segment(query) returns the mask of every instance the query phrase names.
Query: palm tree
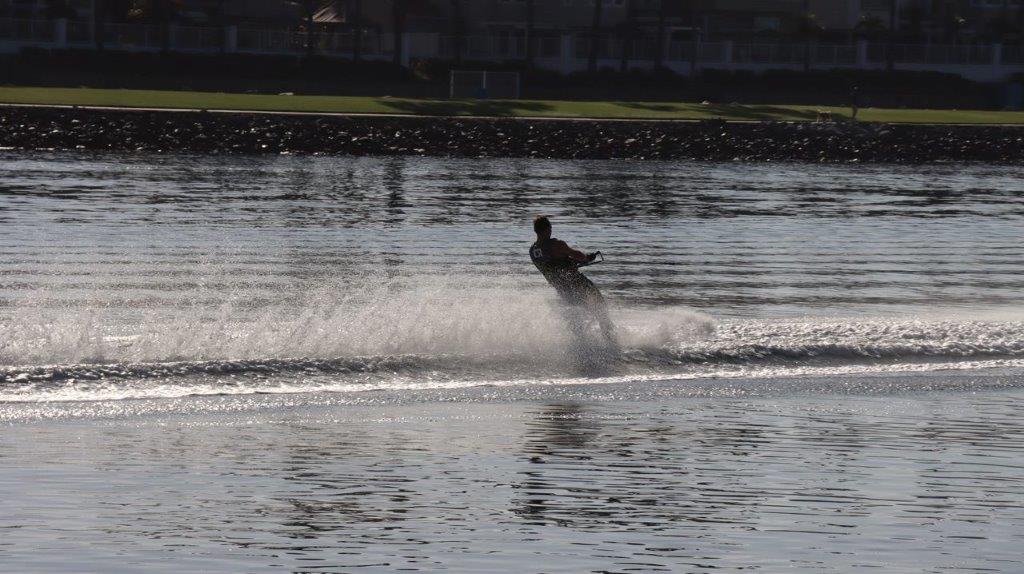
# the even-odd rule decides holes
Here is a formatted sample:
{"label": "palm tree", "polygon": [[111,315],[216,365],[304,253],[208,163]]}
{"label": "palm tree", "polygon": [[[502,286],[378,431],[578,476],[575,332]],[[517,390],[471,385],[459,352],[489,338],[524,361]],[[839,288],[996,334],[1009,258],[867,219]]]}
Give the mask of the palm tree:
{"label": "palm tree", "polygon": [[353,61],[359,61],[361,57],[362,39],[362,13],[363,11],[362,0],[352,0],[352,15],[351,19],[352,33],[352,57]]}
{"label": "palm tree", "polygon": [[802,21],[803,33],[805,34],[804,57],[804,72],[809,71],[811,63],[810,44],[810,37],[812,25],[810,21],[812,17],[810,10],[810,0],[803,0],[803,8]]}
{"label": "palm tree", "polygon": [[887,70],[892,71],[895,66],[895,49],[894,47],[896,31],[898,22],[898,0],[890,0],[890,19],[887,37],[886,62]]}
{"label": "palm tree", "polygon": [[228,27],[226,11],[225,12],[226,4],[226,0],[218,0],[217,7],[217,13],[220,32],[220,48],[223,55],[227,50],[227,29]]}
{"label": "palm tree", "polygon": [[402,65],[403,38],[406,26],[406,20],[409,15],[415,15],[432,14],[436,12],[434,6],[430,0],[391,0],[392,8],[393,56],[393,61],[396,67]]}
{"label": "palm tree", "polygon": [[392,0],[392,20],[393,42],[393,62],[396,67],[402,66],[403,37],[405,32],[405,0]]}
{"label": "palm tree", "polygon": [[903,12],[907,22],[907,30],[918,42],[924,35],[923,30],[923,26],[925,18],[925,11],[920,3],[915,2],[908,5],[907,9]]}
{"label": "palm tree", "polygon": [[816,16],[809,11],[810,5],[809,0],[803,0],[804,10],[797,23],[796,34],[798,38],[802,38],[804,43],[804,71],[809,71],[811,64],[811,46],[812,42],[823,30],[822,26],[818,23]]}
{"label": "palm tree", "polygon": [[105,0],[94,0],[92,15],[92,20],[93,38],[97,51],[101,51],[104,49],[105,29],[105,20],[106,4]]}
{"label": "palm tree", "polygon": [[165,53],[169,51],[171,35],[170,27],[172,18],[170,0],[155,0],[155,9],[153,15],[159,28],[160,50]]}
{"label": "palm tree", "polygon": [[534,58],[533,41],[535,21],[535,0],[526,0],[525,5],[526,14],[525,27],[525,44],[524,48],[525,62],[527,68],[532,68]]}
{"label": "palm tree", "polygon": [[697,0],[687,0],[691,33],[691,47],[690,74],[691,78],[696,77],[697,68],[700,56],[699,52],[701,36],[701,28],[699,24]]}
{"label": "palm tree", "polygon": [[654,68],[657,69],[664,67],[666,19],[668,15],[668,0],[661,0],[659,4],[656,31],[656,42],[654,58]]}
{"label": "palm tree", "polygon": [[588,71],[592,73],[596,72],[598,51],[599,46],[598,42],[600,31],[602,15],[602,9],[604,0],[593,0],[594,6],[590,35],[590,41],[588,63]]}
{"label": "palm tree", "polygon": [[619,67],[621,72],[627,71],[628,65],[629,51],[630,43],[634,40],[636,31],[635,13],[633,7],[632,0],[625,0],[625,8],[627,12],[627,20],[620,29],[620,38],[621,42]]}
{"label": "palm tree", "polygon": [[66,0],[46,0],[44,7],[44,13],[47,19],[74,19],[76,15],[76,11],[72,8],[70,6]]}
{"label": "palm tree", "polygon": [[462,6],[460,0],[450,0],[451,4],[451,32],[453,41],[454,59],[457,64],[461,63],[464,49],[465,37],[465,28],[462,16]]}
{"label": "palm tree", "polygon": [[305,48],[307,57],[313,56],[315,52],[317,41],[315,30],[315,19],[317,14],[324,6],[325,0],[285,0],[286,3],[299,7],[305,24],[306,33]]}
{"label": "palm tree", "polygon": [[319,0],[301,0],[292,3],[298,4],[301,8],[306,30],[306,39],[305,46],[307,58],[314,55],[316,44],[316,40],[314,36],[315,17],[316,13],[319,9]]}

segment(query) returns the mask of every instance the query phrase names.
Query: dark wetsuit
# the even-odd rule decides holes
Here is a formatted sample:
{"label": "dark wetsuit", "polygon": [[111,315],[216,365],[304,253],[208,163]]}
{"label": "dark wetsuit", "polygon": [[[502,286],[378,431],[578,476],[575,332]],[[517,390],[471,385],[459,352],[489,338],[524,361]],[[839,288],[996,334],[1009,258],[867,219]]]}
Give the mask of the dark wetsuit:
{"label": "dark wetsuit", "polygon": [[586,303],[589,295],[597,292],[596,286],[587,278],[578,271],[576,263],[567,257],[556,258],[551,255],[554,246],[558,239],[550,238],[533,243],[529,251],[532,261],[545,278],[555,289],[565,302],[574,305],[580,305]]}

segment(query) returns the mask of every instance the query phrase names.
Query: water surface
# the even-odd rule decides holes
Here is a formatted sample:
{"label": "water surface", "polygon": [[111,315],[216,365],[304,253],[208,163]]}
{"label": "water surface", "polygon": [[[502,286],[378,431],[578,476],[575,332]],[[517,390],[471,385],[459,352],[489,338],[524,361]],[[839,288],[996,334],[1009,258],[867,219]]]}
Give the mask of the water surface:
{"label": "water surface", "polygon": [[[1015,168],[977,165],[869,166],[292,157],[267,158],[0,152],[0,420],[7,425],[3,439],[0,565],[16,571],[614,571],[789,570],[831,572],[1020,571],[1022,449],[1019,407],[1024,363],[1024,265],[1021,246],[1024,178]],[[624,353],[615,355],[566,328],[566,313],[529,263],[530,222],[538,212],[553,216],[556,236],[607,259],[587,271],[611,302]]]}

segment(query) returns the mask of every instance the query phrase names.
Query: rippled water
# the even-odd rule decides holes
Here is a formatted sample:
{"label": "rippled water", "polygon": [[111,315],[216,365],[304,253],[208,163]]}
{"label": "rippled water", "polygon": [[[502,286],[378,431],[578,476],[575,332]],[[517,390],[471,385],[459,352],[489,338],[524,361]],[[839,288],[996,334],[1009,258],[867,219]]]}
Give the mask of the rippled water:
{"label": "rippled water", "polygon": [[[1024,179],[1016,168],[983,166],[845,166],[290,157],[264,158],[0,152],[0,420],[9,426],[0,442],[1,481],[10,494],[0,506],[0,565],[11,570],[396,571],[694,571],[709,568],[843,572],[876,566],[886,571],[1020,571],[1022,432],[1019,425],[1024,363]],[[607,258],[587,272],[608,296],[624,352],[615,355],[566,328],[566,313],[529,263],[530,221],[537,212],[553,216],[556,236]]]}
{"label": "rippled water", "polygon": [[1007,393],[935,394],[910,397],[792,397],[674,401],[462,403],[259,410],[230,415],[170,416],[9,427],[0,446],[6,495],[0,502],[5,535],[0,545],[0,558],[10,571],[271,571],[326,572],[375,571],[539,572],[766,571],[846,572],[875,569],[887,572],[1019,572],[1024,566],[1019,550],[1024,526],[1022,392]]}

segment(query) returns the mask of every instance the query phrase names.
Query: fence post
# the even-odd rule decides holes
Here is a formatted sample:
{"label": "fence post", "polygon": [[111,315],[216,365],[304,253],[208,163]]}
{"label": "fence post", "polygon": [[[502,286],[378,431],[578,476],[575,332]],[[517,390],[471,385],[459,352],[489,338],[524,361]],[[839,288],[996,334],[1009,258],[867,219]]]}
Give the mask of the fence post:
{"label": "fence post", "polygon": [[237,25],[227,25],[224,30],[225,37],[224,40],[224,51],[227,53],[235,53],[238,49],[238,29]]}
{"label": "fence post", "polygon": [[860,69],[864,69],[868,67],[868,40],[861,39],[856,42],[856,66]]}
{"label": "fence post", "polygon": [[731,39],[723,43],[723,49],[722,56],[723,64],[727,67],[731,67],[733,63],[733,53],[734,43]]}
{"label": "fence post", "polygon": [[59,18],[54,20],[54,47],[63,48],[67,46],[67,18]]}
{"label": "fence post", "polygon": [[1003,47],[1001,43],[994,43],[992,46],[991,65],[997,67],[1002,65],[1002,49]]}

